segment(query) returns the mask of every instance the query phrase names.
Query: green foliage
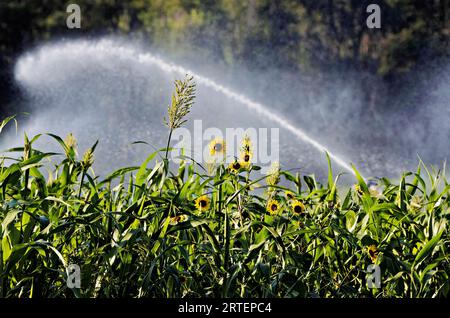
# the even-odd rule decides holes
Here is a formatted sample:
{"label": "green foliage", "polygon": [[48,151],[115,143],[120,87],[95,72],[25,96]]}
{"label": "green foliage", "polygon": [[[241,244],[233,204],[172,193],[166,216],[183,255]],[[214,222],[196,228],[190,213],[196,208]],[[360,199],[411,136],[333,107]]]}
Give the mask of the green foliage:
{"label": "green foliage", "polygon": [[[107,0],[76,0],[82,12],[82,28],[67,30],[66,21],[68,14],[66,8],[70,1],[45,0],[29,1],[0,1],[0,115],[9,115],[26,109],[13,109],[8,105],[16,96],[13,68],[17,58],[27,50],[52,40],[109,35],[129,36],[147,43],[177,59],[191,61],[200,65],[206,60],[217,64],[219,68],[231,66],[238,69],[243,65],[250,69],[260,70],[285,69],[313,74],[341,67],[373,74],[376,80],[385,79],[389,87],[395,78],[407,85],[403,73],[414,71],[420,60],[423,66],[424,57],[429,62],[448,56],[450,31],[448,15],[448,4],[446,0],[425,1],[380,0],[382,29],[370,29],[366,28],[367,6],[373,1],[287,0],[279,1],[257,0],[246,1],[232,0],[205,1],[195,0],[135,0],[129,1]],[[384,93],[372,94],[374,87],[369,83],[362,86],[364,95],[374,99],[372,104],[381,107],[386,103],[380,96]],[[406,101],[405,107],[412,106]]]}
{"label": "green foliage", "polygon": [[411,2],[400,0],[388,0],[376,1],[382,9],[382,29],[372,30],[366,27],[367,7],[372,1],[308,1],[288,0],[278,1],[256,0],[249,1],[227,0],[214,1],[148,0],[119,1],[113,0],[77,0],[82,10],[82,29],[68,32],[65,22],[67,15],[65,10],[68,3],[52,0],[43,0],[30,3],[11,1],[0,3],[0,51],[10,63],[22,44],[18,35],[24,33],[28,41],[39,41],[63,34],[67,36],[83,34],[125,34],[132,33],[145,38],[157,45],[176,54],[198,56],[208,55],[211,50],[230,65],[242,61],[259,63],[263,67],[267,62],[262,56],[274,56],[285,65],[309,68],[321,67],[325,69],[331,64],[350,62],[362,69],[378,72],[383,75],[409,71],[416,63],[421,52],[425,47],[436,55],[448,54],[448,6],[445,1]]}
{"label": "green foliage", "polygon": [[[356,189],[337,188],[338,178],[334,178],[329,160],[329,176],[327,185],[319,184],[313,176],[297,176],[278,170],[278,176],[289,186],[283,187],[254,176],[259,167],[250,165],[245,172],[233,173],[226,166],[218,164],[212,173],[206,174],[201,166],[187,159],[172,169],[154,159],[169,149],[161,149],[150,155],[141,167],[128,167],[119,169],[103,179],[95,176],[91,167],[96,144],[79,161],[74,136],[65,139],[49,134],[61,147],[61,154],[41,152],[32,146],[41,135],[31,139],[25,137],[25,147],[10,150],[14,155],[0,158],[0,297],[318,297],[446,297],[449,293],[449,258],[450,242],[447,224],[450,216],[450,188],[443,171],[431,172],[421,163],[417,173],[404,173],[398,184],[382,178],[377,186],[369,185],[356,171]],[[369,289],[366,284],[366,267],[373,262],[380,265],[382,284],[380,289]],[[81,268],[81,289],[69,289],[66,285],[68,264],[78,264]],[[275,200],[280,206],[279,213],[270,215],[266,209],[268,200]],[[303,213],[292,213],[292,202],[301,202],[305,208]],[[368,253],[369,246],[377,251],[375,256]],[[58,156],[53,162],[53,169],[48,163],[48,159]],[[423,179],[425,170],[430,181]],[[205,205],[199,205],[199,199],[205,200]],[[289,187],[290,197],[284,193]]]}

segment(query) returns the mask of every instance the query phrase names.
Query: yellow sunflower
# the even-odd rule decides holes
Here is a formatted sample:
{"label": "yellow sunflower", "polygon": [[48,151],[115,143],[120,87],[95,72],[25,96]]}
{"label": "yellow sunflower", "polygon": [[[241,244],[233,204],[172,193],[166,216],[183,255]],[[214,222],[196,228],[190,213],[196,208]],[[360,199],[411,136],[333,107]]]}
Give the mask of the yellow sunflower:
{"label": "yellow sunflower", "polygon": [[215,138],[209,143],[209,147],[210,155],[213,156],[220,155],[224,155],[226,151],[226,142],[221,138]]}
{"label": "yellow sunflower", "polygon": [[241,153],[240,163],[242,167],[246,169],[250,166],[252,157],[253,156],[249,153]]}
{"label": "yellow sunflower", "polygon": [[232,162],[229,166],[230,171],[234,173],[238,173],[241,168],[242,168],[242,164],[238,161],[233,161],[235,162]]}
{"label": "yellow sunflower", "polygon": [[186,215],[179,215],[170,218],[169,224],[175,226],[173,225],[178,225],[176,224],[181,223],[187,221],[189,217]]}
{"label": "yellow sunflower", "polygon": [[368,246],[368,252],[370,257],[372,261],[372,263],[375,263],[377,259],[379,252],[376,246],[377,245],[371,244],[373,245]]}
{"label": "yellow sunflower", "polygon": [[362,195],[365,193],[363,191],[359,184],[355,184],[357,185],[354,185],[354,189],[357,194]]}
{"label": "yellow sunflower", "polygon": [[247,153],[251,155],[252,153],[252,145],[250,137],[247,135],[246,134],[242,141],[241,146],[241,150],[243,153]]}
{"label": "yellow sunflower", "polygon": [[277,215],[281,209],[281,205],[280,204],[277,200],[273,199],[270,199],[268,202],[266,209],[271,215]]}
{"label": "yellow sunflower", "polygon": [[179,280],[181,284],[185,284],[187,281],[187,277],[185,276],[181,276],[180,275]]}
{"label": "yellow sunflower", "polygon": [[304,212],[305,211],[305,207],[304,204],[300,201],[299,200],[296,200],[292,203],[291,207],[294,214],[298,215]]}
{"label": "yellow sunflower", "polygon": [[293,192],[289,191],[285,191],[285,196],[287,200],[293,200],[295,198],[295,194]]}
{"label": "yellow sunflower", "polygon": [[195,200],[195,204],[198,210],[201,211],[205,211],[209,209],[210,205],[210,200],[206,195],[202,195]]}

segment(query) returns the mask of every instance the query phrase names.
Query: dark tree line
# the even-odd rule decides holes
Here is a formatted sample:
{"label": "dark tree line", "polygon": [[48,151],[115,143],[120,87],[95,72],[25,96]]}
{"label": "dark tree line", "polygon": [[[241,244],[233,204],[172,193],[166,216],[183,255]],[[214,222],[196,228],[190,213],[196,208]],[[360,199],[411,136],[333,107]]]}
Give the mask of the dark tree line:
{"label": "dark tree line", "polygon": [[[0,112],[14,112],[3,108],[15,91],[12,76],[12,67],[17,56],[25,50],[44,40],[81,35],[131,34],[175,53],[200,58],[210,55],[217,56],[224,64],[235,65],[245,63],[257,68],[267,67],[267,56],[276,57],[270,66],[296,68],[305,71],[325,70],[331,67],[348,67],[370,73],[384,80],[391,80],[411,72],[424,57],[430,59],[448,56],[450,31],[449,0],[285,0],[281,1],[263,0],[135,0],[128,1],[110,0],[83,0],[62,2],[57,0],[9,0],[0,2]],[[75,2],[80,5],[82,12],[82,29],[68,32],[65,22],[67,15],[65,11],[67,4]],[[366,7],[371,3],[377,3],[381,8],[382,25],[380,29],[369,29],[366,25]]]}

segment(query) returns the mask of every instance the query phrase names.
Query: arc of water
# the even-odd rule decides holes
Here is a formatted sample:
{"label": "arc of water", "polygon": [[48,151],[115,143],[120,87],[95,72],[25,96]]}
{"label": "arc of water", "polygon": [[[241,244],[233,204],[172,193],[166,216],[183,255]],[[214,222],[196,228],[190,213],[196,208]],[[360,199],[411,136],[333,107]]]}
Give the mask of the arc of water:
{"label": "arc of water", "polygon": [[285,119],[278,115],[272,112],[265,106],[259,103],[253,101],[241,94],[235,92],[228,88],[217,83],[212,80],[207,78],[181,66],[166,62],[159,58],[148,53],[139,54],[139,61],[143,63],[150,63],[167,72],[173,72],[183,74],[188,74],[193,75],[197,82],[203,85],[223,94],[229,98],[234,100],[246,106],[250,109],[276,123],[292,133],[297,137],[315,148],[321,152],[327,152],[331,159],[332,159],[340,166],[353,174],[354,172],[350,165],[346,163],[343,159],[333,153],[323,145],[315,140],[300,129],[295,127]]}
{"label": "arc of water", "polygon": [[[90,52],[96,55],[102,54],[109,55],[115,55],[125,59],[135,59],[140,63],[152,65],[167,73],[178,73],[182,75],[189,74],[195,77],[196,82],[223,94],[227,97],[244,105],[255,112],[276,123],[316,149],[321,152],[327,152],[332,160],[349,172],[354,173],[352,168],[340,157],[331,152],[329,149],[308,135],[302,130],[294,126],[284,118],[272,112],[265,106],[251,100],[245,96],[217,83],[214,81],[193,71],[176,64],[167,62],[160,58],[148,52],[140,52],[128,46],[120,45],[116,45],[108,40],[98,41],[95,45],[88,42],[76,42],[66,43],[64,50],[70,53],[75,51],[80,52]],[[27,69],[33,64],[33,58],[29,56],[23,62],[16,71],[19,78],[27,73],[23,71]],[[24,66],[22,70],[20,66]]]}

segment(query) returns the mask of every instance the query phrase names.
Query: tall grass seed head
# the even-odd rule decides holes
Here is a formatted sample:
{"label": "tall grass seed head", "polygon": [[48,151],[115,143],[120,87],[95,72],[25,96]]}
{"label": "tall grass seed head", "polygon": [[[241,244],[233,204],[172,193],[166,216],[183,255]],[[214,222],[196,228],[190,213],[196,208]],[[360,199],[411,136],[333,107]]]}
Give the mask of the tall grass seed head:
{"label": "tall grass seed head", "polygon": [[88,170],[93,164],[94,162],[94,154],[91,148],[84,153],[83,158],[81,163],[84,171]]}
{"label": "tall grass seed head", "polygon": [[25,138],[24,148],[23,157],[24,162],[30,158],[31,150],[31,144],[28,139],[29,138]]}
{"label": "tall grass seed head", "polygon": [[195,95],[195,84],[192,76],[186,76],[184,80],[175,80],[175,92],[172,94],[171,103],[168,108],[168,118],[164,118],[166,125],[172,130],[180,127],[187,121],[184,119],[190,112],[191,108],[194,103]]}
{"label": "tall grass seed head", "polygon": [[77,146],[77,141],[73,134],[71,133],[69,133],[66,137],[64,141],[64,143],[66,147],[65,151],[67,157],[73,157],[75,154],[76,156]]}
{"label": "tall grass seed head", "polygon": [[269,186],[274,186],[278,184],[280,180],[280,164],[277,162],[273,162],[267,173],[266,181]]}

